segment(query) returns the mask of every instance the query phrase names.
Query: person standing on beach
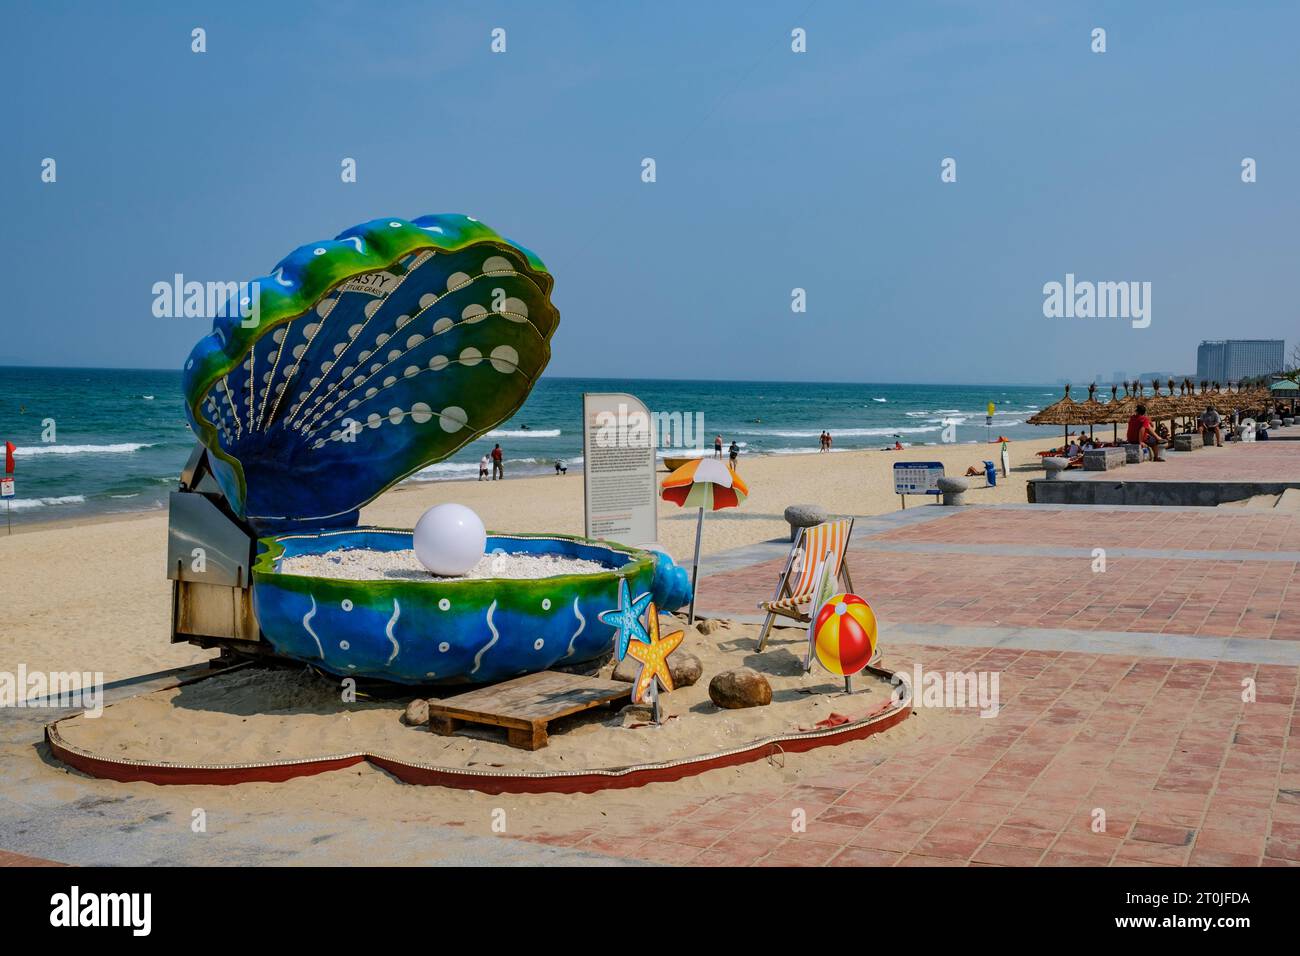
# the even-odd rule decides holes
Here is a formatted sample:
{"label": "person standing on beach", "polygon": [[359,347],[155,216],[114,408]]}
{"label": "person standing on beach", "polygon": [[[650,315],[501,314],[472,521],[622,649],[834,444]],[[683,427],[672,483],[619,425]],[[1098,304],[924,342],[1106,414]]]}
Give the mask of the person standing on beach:
{"label": "person standing on beach", "polygon": [[730,446],[729,451],[730,466],[734,470],[736,466],[739,453],[739,447],[735,440],[733,440]]}
{"label": "person standing on beach", "polygon": [[503,455],[501,446],[497,443],[491,453],[492,463],[492,480],[504,479],[503,462]]}
{"label": "person standing on beach", "polygon": [[481,458],[479,464],[479,481],[488,480],[489,476],[489,458],[485,453]]}
{"label": "person standing on beach", "polygon": [[717,460],[722,458],[722,447],[723,441],[721,435],[716,435],[714,441],[714,456]]}

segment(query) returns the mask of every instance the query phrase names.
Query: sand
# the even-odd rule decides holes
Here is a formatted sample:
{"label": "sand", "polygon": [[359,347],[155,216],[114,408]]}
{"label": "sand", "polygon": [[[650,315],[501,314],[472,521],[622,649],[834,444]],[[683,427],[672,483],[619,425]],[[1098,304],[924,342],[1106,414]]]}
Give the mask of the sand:
{"label": "sand", "polygon": [[[578,832],[598,821],[665,826],[677,808],[708,796],[793,786],[810,777],[896,752],[923,753],[928,743],[970,738],[984,723],[972,712],[924,710],[881,735],[804,754],[787,754],[666,784],[596,794],[483,797],[482,793],[406,785],[370,765],[274,784],[163,787],[91,779],[57,765],[24,739],[0,747],[8,795],[38,792],[69,804],[99,800],[170,813],[187,832],[192,808],[203,806],[213,821],[248,818],[277,821],[274,838],[260,849],[290,863],[302,854],[299,822],[309,817],[331,832],[366,834],[367,827],[450,826],[467,835],[496,835],[497,813],[505,813],[507,835]],[[100,671],[109,682],[209,659],[215,652],[168,642],[171,595],[165,572],[166,515],[150,513],[80,523],[42,524],[19,518],[14,536],[0,538],[0,569],[7,618],[0,632],[0,670]],[[705,524],[704,554],[788,536],[780,511],[788,504],[813,501],[834,512],[867,515],[897,510],[890,472],[897,459],[944,461],[949,475],[998,452],[996,446],[963,445],[893,453],[874,451],[740,459],[752,493],[742,508],[711,514]],[[582,533],[581,476],[518,478],[496,483],[460,482],[407,483],[362,510],[363,523],[409,528],[433,504],[454,500],[476,509],[490,530]],[[241,708],[240,723],[284,720],[258,694],[205,703],[201,683],[155,703],[148,695],[109,707],[157,707],[153,718],[140,711],[137,731],[113,742],[120,752],[147,746],[155,719],[171,727],[191,721],[189,740],[207,739],[208,723]],[[418,750],[440,746],[436,735],[395,724],[394,705],[341,714],[336,710],[292,718],[295,738],[356,720],[382,723],[385,733]],[[1026,478],[1041,474],[1035,452],[1051,441],[1012,443],[1013,473],[992,490],[973,478],[971,502],[1024,502]],[[660,509],[660,540],[679,560],[688,559],[693,543],[694,517],[665,503]],[[839,696],[766,714],[786,727],[833,709],[855,715]],[[672,744],[674,720],[662,729],[624,730],[630,755],[653,735]],[[497,759],[503,744],[469,738],[450,747],[480,747],[478,756],[463,751],[460,760]],[[772,647],[794,660],[802,652],[800,631],[780,629]],[[576,736],[552,744],[556,755],[581,748],[609,728],[581,729]],[[327,859],[354,860],[365,850],[338,836],[336,848],[313,848]],[[884,645],[885,664],[906,670],[921,651]],[[707,677],[669,707],[690,713],[707,689]],[[875,704],[885,699],[883,686],[863,697]],[[700,714],[722,726],[738,716]],[[322,709],[319,697],[297,705]],[[722,634],[743,640],[743,627]],[[908,507],[929,506],[915,498]]]}
{"label": "sand", "polygon": [[[800,679],[790,673],[803,648],[804,632],[794,628],[777,628],[765,657],[776,673],[774,703],[766,708],[722,712],[705,704],[709,665],[699,685],[663,695],[669,711],[679,716],[662,727],[623,728],[624,719],[575,718],[553,736],[547,749],[533,754],[507,747],[492,731],[447,738],[398,723],[405,702],[340,705],[337,693],[290,673],[244,672],[113,704],[99,720],[72,719],[59,724],[66,739],[125,757],[149,753],[167,760],[203,754],[204,759],[231,762],[244,757],[277,759],[384,744],[397,755],[449,766],[525,765],[547,761],[557,767],[609,765],[678,747],[674,735],[720,743],[773,728],[786,729],[834,711],[856,718],[889,699],[887,684],[859,679],[864,692],[847,698],[825,671]],[[247,815],[283,820],[280,836],[262,848],[292,862],[300,850],[299,821],[305,818],[349,832],[360,827],[451,826],[466,834],[524,837],[545,832],[548,842],[605,823],[628,831],[628,848],[640,842],[637,827],[667,827],[679,808],[708,797],[783,789],[838,769],[869,766],[892,754],[945,750],[988,729],[976,711],[925,708],[895,726],[870,737],[800,754],[786,752],[739,766],[713,770],[674,782],[587,794],[495,795],[465,790],[407,784],[368,764],[279,783],[250,783],[227,786],[165,786],[97,780],[44,765],[31,746],[4,751],[16,785],[39,785],[72,801],[141,799],[151,811],[167,805],[186,828],[193,807],[202,806],[212,821]],[[717,644],[717,654],[751,656],[756,627],[736,625],[710,636],[688,633],[691,651],[715,661],[706,645]],[[886,647],[885,664],[908,673],[923,649]],[[789,832],[789,809],[771,816],[772,832]],[[331,851],[340,861],[356,858],[345,844]],[[617,843],[599,848],[618,855]],[[267,695],[267,683],[278,689],[274,698]]]}
{"label": "sand", "polygon": [[[21,661],[31,670],[102,672],[109,682],[208,659],[214,653],[183,644],[169,645],[170,583],[165,576],[166,514],[153,513],[70,524],[17,519],[13,536],[0,537],[0,568],[6,615],[0,634],[0,669],[13,671]],[[836,513],[867,515],[898,510],[890,473],[895,460],[942,460],[948,474],[962,474],[967,466],[997,455],[998,445],[956,445],[917,448],[902,452],[866,451],[740,458],[740,470],[750,486],[750,497],[741,507],[711,514],[706,518],[702,551],[706,555],[748,544],[788,537],[782,510],[791,503],[814,502]],[[583,486],[580,474],[565,477],[541,476],[494,482],[408,482],[386,493],[362,511],[361,523],[410,528],[428,507],[452,500],[475,509],[490,530],[582,534]],[[1053,440],[1011,443],[1012,473],[991,489],[976,477],[966,498],[972,503],[1025,502],[1027,478],[1043,475],[1035,451],[1053,446]],[[695,515],[661,502],[659,517],[659,542],[680,561],[689,561],[694,541]],[[930,506],[925,499],[912,498],[908,508]]]}
{"label": "sand", "polygon": [[609,568],[599,562],[548,554],[541,555],[498,552],[486,555],[463,575],[452,577],[435,575],[420,562],[414,550],[382,551],[363,548],[350,548],[328,551],[321,554],[308,554],[286,557],[281,560],[279,570],[287,574],[314,576],[348,580],[372,580],[393,579],[439,581],[492,578],[522,580],[576,574],[591,574],[605,572]]}
{"label": "sand", "polygon": [[[137,697],[110,707],[98,718],[77,717],[60,724],[60,732],[70,744],[117,757],[186,763],[238,763],[327,756],[363,750],[376,751],[402,760],[446,767],[536,771],[611,768],[682,758],[737,748],[767,736],[808,730],[834,712],[855,720],[890,702],[891,685],[869,674],[855,678],[855,694],[845,694],[842,680],[816,666],[808,674],[802,669],[802,631],[784,628],[763,654],[756,653],[758,627],[724,625],[708,636],[673,615],[661,615],[661,634],[683,629],[688,635],[677,653],[692,653],[700,659],[704,670],[698,683],[661,694],[664,722],[658,727],[648,724],[648,708],[633,706],[593,710],[555,722],[549,729],[550,745],[535,752],[510,747],[500,729],[468,727],[452,736],[440,736],[423,727],[407,727],[400,719],[410,695],[390,701],[341,703],[340,682],[305,669],[247,669],[214,677],[188,686]],[[720,709],[710,701],[707,688],[712,675],[739,666],[750,666],[769,679],[774,696],[771,705],[741,710]],[[601,674],[610,677],[612,662]]]}

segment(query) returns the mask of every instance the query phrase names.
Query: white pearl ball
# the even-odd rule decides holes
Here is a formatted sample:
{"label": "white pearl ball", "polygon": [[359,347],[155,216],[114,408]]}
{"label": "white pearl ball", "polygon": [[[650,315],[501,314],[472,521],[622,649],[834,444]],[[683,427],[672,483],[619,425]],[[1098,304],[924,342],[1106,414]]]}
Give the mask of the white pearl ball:
{"label": "white pearl ball", "polygon": [[453,503],[444,503],[428,509],[416,523],[413,533],[413,547],[420,562],[434,574],[442,576],[460,576],[473,568],[484,555],[486,540],[485,527],[478,515],[468,507]]}

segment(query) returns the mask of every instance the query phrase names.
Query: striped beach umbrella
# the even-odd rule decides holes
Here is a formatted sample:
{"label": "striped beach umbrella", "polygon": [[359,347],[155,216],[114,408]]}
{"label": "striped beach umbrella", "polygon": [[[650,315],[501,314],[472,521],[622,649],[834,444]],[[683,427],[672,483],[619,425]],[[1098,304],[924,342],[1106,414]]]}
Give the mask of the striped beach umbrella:
{"label": "striped beach umbrella", "polygon": [[698,509],[697,530],[692,576],[692,594],[688,620],[693,623],[697,576],[705,510],[714,511],[737,506],[745,500],[748,494],[747,484],[727,465],[719,459],[703,458],[692,460],[671,472],[661,483],[662,498],[683,507],[694,507]]}

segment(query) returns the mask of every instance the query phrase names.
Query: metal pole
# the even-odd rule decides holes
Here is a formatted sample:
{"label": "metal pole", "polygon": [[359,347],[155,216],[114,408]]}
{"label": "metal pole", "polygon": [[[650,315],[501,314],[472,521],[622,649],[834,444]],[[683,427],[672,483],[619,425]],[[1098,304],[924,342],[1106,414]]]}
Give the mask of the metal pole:
{"label": "metal pole", "polygon": [[697,532],[692,573],[692,593],[688,619],[688,623],[693,624],[697,585],[697,579],[702,533],[702,525],[704,517],[704,508],[700,506],[697,522]]}

